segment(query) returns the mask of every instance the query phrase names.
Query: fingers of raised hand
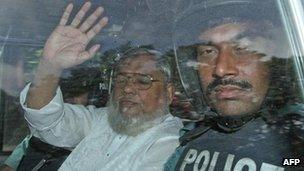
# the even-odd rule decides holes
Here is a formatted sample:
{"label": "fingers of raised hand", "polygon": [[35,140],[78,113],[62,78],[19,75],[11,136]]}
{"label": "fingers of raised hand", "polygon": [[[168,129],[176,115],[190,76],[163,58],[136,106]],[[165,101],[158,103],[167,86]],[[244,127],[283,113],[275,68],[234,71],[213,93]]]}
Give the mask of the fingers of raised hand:
{"label": "fingers of raised hand", "polygon": [[99,17],[100,17],[104,10],[102,7],[98,7],[83,23],[80,27],[80,29],[82,32],[86,32],[90,27],[91,29],[91,27]]}
{"label": "fingers of raised hand", "polygon": [[65,24],[69,21],[68,20],[73,8],[73,4],[70,3],[66,8],[61,18],[59,25],[64,26],[62,25],[67,25]]}
{"label": "fingers of raised hand", "polygon": [[[81,40],[90,41],[96,34],[100,32],[103,27],[107,24],[109,18],[105,17],[101,18],[101,16],[104,10],[102,7],[98,7],[90,16],[85,19],[84,19],[91,6],[91,2],[86,2],[81,8],[78,12],[75,17],[72,21],[70,27],[65,27],[68,21],[73,8],[73,4],[69,4],[66,9],[62,17],[60,22],[60,26],[65,26],[63,27],[57,27],[62,29],[56,31],[58,32],[65,37],[67,37],[74,38],[79,36],[80,35],[84,35]],[[64,34],[60,32],[65,32],[66,34],[65,36]],[[68,35],[77,35],[75,36],[66,36]]]}
{"label": "fingers of raised hand", "polygon": [[91,3],[90,2],[86,2],[81,8],[77,14],[76,15],[71,24],[73,27],[78,27],[78,26],[81,22],[83,18],[87,12],[90,8],[91,7]]}
{"label": "fingers of raised hand", "polygon": [[98,21],[97,24],[88,31],[87,34],[88,39],[91,40],[95,35],[99,33],[102,28],[107,24],[108,20],[108,18],[106,17],[104,17]]}
{"label": "fingers of raised hand", "polygon": [[100,45],[98,44],[93,46],[87,51],[82,51],[84,52],[79,53],[78,57],[82,62],[91,58],[94,56],[100,47]]}

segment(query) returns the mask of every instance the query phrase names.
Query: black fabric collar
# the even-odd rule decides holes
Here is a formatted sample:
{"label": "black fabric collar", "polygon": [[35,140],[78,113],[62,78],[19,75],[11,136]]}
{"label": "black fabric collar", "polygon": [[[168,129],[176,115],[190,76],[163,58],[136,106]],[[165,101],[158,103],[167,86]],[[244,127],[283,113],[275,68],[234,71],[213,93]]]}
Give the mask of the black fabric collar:
{"label": "black fabric collar", "polygon": [[184,132],[186,133],[182,136],[181,136],[179,140],[181,145],[182,146],[186,145],[189,142],[198,137],[199,137],[207,132],[211,129],[226,133],[231,133],[235,132],[239,130],[249,122],[250,122],[262,116],[263,117],[267,116],[268,117],[269,113],[267,109],[265,108],[253,114],[240,116],[232,116],[224,117],[220,116],[207,118],[207,116],[203,121],[197,122],[195,124],[195,128],[191,130]]}
{"label": "black fabric collar", "polygon": [[218,129],[223,131],[224,132],[231,133],[229,132],[234,132],[240,129],[247,123],[253,120],[259,116],[261,116],[256,114],[254,115],[237,116],[233,116],[221,117],[213,118],[214,120],[215,125],[212,126],[214,126]]}

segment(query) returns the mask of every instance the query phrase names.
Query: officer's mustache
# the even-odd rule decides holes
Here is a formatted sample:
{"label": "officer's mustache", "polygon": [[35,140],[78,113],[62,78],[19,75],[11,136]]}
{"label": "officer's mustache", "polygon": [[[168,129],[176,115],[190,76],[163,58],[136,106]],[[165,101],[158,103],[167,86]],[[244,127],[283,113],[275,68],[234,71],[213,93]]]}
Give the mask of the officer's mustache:
{"label": "officer's mustache", "polygon": [[219,78],[215,78],[209,85],[208,83],[207,90],[207,95],[211,94],[212,91],[215,91],[216,87],[219,86],[223,86],[227,85],[238,86],[240,89],[245,90],[251,89],[253,87],[248,81],[244,80],[225,79]]}

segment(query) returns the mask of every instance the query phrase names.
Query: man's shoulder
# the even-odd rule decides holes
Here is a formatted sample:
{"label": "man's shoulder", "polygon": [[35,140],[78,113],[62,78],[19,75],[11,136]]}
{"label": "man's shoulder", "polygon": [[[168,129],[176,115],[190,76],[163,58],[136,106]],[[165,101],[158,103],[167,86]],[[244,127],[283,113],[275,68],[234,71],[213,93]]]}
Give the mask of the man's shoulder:
{"label": "man's shoulder", "polygon": [[97,125],[100,125],[100,123],[108,125],[107,118],[107,116],[109,113],[108,107],[104,107],[98,108],[96,106],[92,105],[88,105],[87,107],[86,105],[86,108],[90,113],[91,114],[93,119]]}
{"label": "man's shoulder", "polygon": [[179,135],[179,130],[183,128],[183,124],[180,118],[170,115],[172,114],[167,114],[165,117],[164,121],[160,124],[158,125],[159,129],[162,129],[163,132],[166,133],[170,134]]}
{"label": "man's shoulder", "polygon": [[180,120],[180,119],[175,117],[170,114],[169,114],[165,116],[159,122],[157,121],[153,127],[147,130],[139,136],[143,139],[147,138],[148,140],[147,141],[153,144],[153,143],[169,141],[173,141],[172,140],[177,142],[179,137],[179,131],[182,127],[183,126],[181,121]]}
{"label": "man's shoulder", "polygon": [[103,107],[97,108],[97,107],[93,105],[90,105],[86,106],[87,109],[92,112],[100,114],[107,114],[108,112],[108,107]]}
{"label": "man's shoulder", "polygon": [[300,136],[304,137],[304,104],[300,103],[295,103],[297,104],[290,104],[276,111],[270,119],[266,118],[266,122],[284,132],[291,132],[289,131],[295,132]]}
{"label": "man's shoulder", "polygon": [[179,131],[183,126],[183,125],[180,119],[171,115],[172,114],[168,114],[162,122],[156,125],[152,128],[146,132],[146,135],[149,135],[149,139],[147,141],[150,145],[147,146],[147,153],[148,151],[150,155],[156,154],[154,155],[165,155],[167,159],[169,155],[172,154],[175,148],[178,147],[179,143],[178,139],[179,137]]}
{"label": "man's shoulder", "polygon": [[277,118],[272,125],[277,128],[280,132],[282,135],[282,133],[292,137],[293,140],[297,139],[300,140],[304,145],[304,118],[303,114],[299,113],[289,113],[287,114],[281,115],[277,117]]}

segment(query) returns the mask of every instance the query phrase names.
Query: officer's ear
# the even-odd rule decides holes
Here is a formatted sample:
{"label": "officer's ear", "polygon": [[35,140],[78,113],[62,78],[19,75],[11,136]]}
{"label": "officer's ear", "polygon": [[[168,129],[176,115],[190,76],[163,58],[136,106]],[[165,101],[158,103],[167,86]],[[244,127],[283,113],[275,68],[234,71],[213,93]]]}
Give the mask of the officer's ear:
{"label": "officer's ear", "polygon": [[166,90],[167,88],[167,95],[169,104],[171,104],[173,100],[175,89],[173,84],[172,83],[168,83],[167,86]]}

